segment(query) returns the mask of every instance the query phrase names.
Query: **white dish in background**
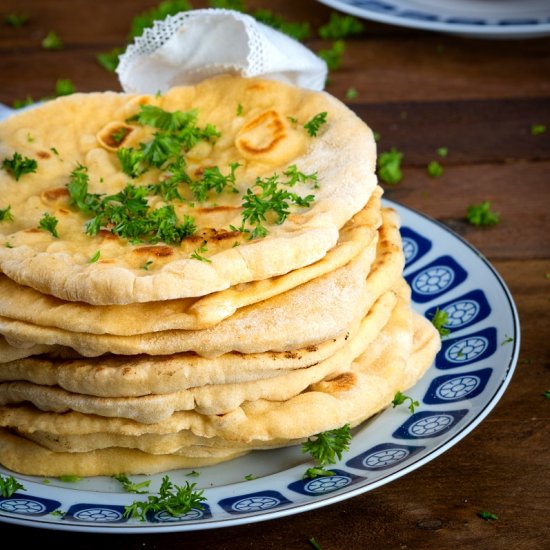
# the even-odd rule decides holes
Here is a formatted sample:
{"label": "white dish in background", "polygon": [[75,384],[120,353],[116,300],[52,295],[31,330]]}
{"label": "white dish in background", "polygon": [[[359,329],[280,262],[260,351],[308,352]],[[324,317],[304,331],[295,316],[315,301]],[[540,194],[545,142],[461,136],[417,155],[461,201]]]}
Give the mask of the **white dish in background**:
{"label": "white dish in background", "polygon": [[[333,469],[336,475],[303,481],[303,473],[312,463],[299,447],[256,452],[231,462],[200,470],[200,477],[187,477],[189,470],[169,472],[170,479],[174,484],[196,483],[207,499],[204,511],[194,510],[179,519],[162,514],[149,515],[146,522],[124,518],[124,507],[136,500],[145,500],[148,496],[125,493],[117,481],[107,477],[88,478],[74,483],[64,483],[56,479],[14,475],[26,488],[7,499],[0,497],[0,521],[27,526],[69,531],[123,533],[186,531],[224,527],[284,517],[342,501],[381,486],[424,465],[457,443],[485,418],[503,394],[512,376],[519,352],[519,321],[512,297],[498,273],[475,249],[443,225],[396,203],[384,200],[384,205],[395,207],[401,217],[403,243],[406,259],[405,276],[412,288],[413,308],[429,318],[438,306],[448,313],[450,334],[443,339],[442,349],[433,365],[417,385],[406,393],[421,403],[412,415],[406,405],[388,408],[355,430],[350,449]],[[133,481],[152,480],[150,492],[158,491],[162,475],[131,477]],[[10,471],[0,468],[1,475],[13,475]],[[257,478],[250,481],[244,479],[249,474]]]}
{"label": "white dish in background", "polygon": [[366,19],[388,24],[479,38],[531,38],[550,35],[550,0],[319,0],[320,2],[340,11]]}

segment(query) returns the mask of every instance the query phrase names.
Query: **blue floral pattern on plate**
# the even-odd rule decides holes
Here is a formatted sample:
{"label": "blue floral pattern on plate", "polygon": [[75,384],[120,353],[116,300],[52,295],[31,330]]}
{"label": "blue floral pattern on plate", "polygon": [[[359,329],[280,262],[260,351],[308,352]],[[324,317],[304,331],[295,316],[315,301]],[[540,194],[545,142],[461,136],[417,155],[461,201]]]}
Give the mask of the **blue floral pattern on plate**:
{"label": "blue floral pattern on plate", "polygon": [[[450,448],[482,421],[499,400],[511,378],[519,351],[519,322],[513,300],[503,281],[488,262],[473,248],[444,226],[405,207],[384,199],[384,206],[394,207],[400,215],[406,263],[404,275],[413,287],[413,307],[429,320],[437,309],[447,311],[450,334],[442,339],[442,348],[428,372],[407,394],[420,403],[412,415],[406,406],[389,407],[355,430],[349,452],[332,469],[333,475],[311,480],[303,479],[304,471],[312,465],[298,447],[256,452],[233,461],[201,470],[197,485],[207,499],[202,510],[194,509],[178,518],[163,513],[148,514],[145,522],[126,518],[123,509],[137,499],[144,500],[147,496],[122,493],[118,483],[108,478],[94,478],[70,484],[51,479],[48,485],[39,478],[15,476],[26,488],[9,499],[0,499],[0,520],[32,526],[45,526],[58,529],[97,532],[178,531],[195,530],[258,521],[297,513],[357,495],[406,474]],[[170,472],[172,482],[180,485],[187,479],[184,471]],[[160,475],[151,476],[151,492],[157,491],[161,481]],[[2,475],[13,474],[0,468]]]}

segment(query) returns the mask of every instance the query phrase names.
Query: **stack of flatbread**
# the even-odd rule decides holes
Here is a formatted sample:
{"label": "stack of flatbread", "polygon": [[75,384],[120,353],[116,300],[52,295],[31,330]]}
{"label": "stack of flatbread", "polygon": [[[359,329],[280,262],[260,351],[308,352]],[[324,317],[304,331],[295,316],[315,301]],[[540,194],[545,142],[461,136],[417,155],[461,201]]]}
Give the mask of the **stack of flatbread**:
{"label": "stack of flatbread", "polygon": [[[402,276],[404,261],[396,212],[380,205],[382,192],[375,179],[375,146],[371,130],[343,104],[326,93],[306,91],[277,82],[226,76],[152,96],[105,93],[75,94],[13,116],[0,124],[0,159],[35,159],[36,169],[16,175],[12,164],[4,162],[0,174],[0,394],[0,464],[27,475],[100,475],[148,473],[219,463],[254,450],[293,445],[326,430],[357,425],[390,404],[396,392],[411,387],[431,364],[441,342],[433,326],[410,308],[410,292]],[[131,233],[127,216],[129,210],[145,218],[167,213],[172,226],[192,221],[192,230],[174,241],[156,228]],[[98,216],[98,204],[110,206]],[[123,164],[133,154],[133,165]]]}

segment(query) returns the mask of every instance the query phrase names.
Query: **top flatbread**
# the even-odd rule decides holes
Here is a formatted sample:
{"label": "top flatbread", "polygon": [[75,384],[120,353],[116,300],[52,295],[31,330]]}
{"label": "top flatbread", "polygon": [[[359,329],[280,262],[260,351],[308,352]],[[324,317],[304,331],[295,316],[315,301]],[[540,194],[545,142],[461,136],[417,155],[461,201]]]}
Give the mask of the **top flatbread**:
{"label": "top flatbread", "polygon": [[[0,222],[0,271],[18,283],[63,299],[101,305],[145,302],[206,295],[240,283],[264,279],[286,273],[319,260],[336,244],[340,227],[365,206],[375,187],[375,145],[372,132],[351,110],[327,93],[302,90],[279,82],[220,76],[195,86],[174,88],[163,96],[138,96],[111,92],[74,95],[46,103],[41,107],[12,116],[0,124],[0,159],[11,158],[15,152],[39,162],[36,173],[24,174],[18,181],[6,170],[0,169],[0,209],[10,207],[14,220]],[[179,245],[131,243],[112,234],[108,226],[92,238],[83,231],[89,217],[70,204],[66,188],[71,172],[80,164],[88,168],[89,192],[107,196],[120,192],[131,180],[123,172],[115,150],[120,146],[137,148],[151,140],[156,128],[125,121],[138,113],[141,104],[155,105],[169,112],[197,109],[200,128],[212,123],[221,134],[214,142],[202,141],[186,153],[187,172],[193,180],[201,178],[205,168],[217,166],[227,176],[230,164],[238,162],[235,185],[238,192],[210,193],[205,203],[173,202],[179,221],[186,213],[194,218],[198,231]],[[280,188],[303,197],[313,194],[316,199],[307,207],[291,206],[289,215],[281,225],[268,213],[266,224],[268,237],[251,240],[230,228],[242,226],[242,197],[248,189],[258,193],[257,178],[280,177]],[[317,186],[310,180],[286,187],[284,172],[294,165],[304,174],[317,174]],[[157,183],[166,176],[155,167],[130,182],[138,187]],[[59,239],[38,227],[45,212],[57,218]],[[304,126],[320,113],[327,113],[325,122],[312,137]],[[156,209],[166,204],[159,195],[148,196],[149,208]],[[111,137],[122,126],[131,130],[118,144]],[[201,261],[190,257],[199,247],[210,261]],[[89,262],[100,251],[99,261]]]}

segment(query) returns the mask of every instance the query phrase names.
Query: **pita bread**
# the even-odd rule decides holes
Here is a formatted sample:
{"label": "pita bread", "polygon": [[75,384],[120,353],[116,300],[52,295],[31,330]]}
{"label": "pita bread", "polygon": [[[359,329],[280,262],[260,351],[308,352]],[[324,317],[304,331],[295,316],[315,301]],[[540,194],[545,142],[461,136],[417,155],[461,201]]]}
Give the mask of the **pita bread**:
{"label": "pita bread", "polygon": [[396,297],[393,291],[388,291],[379,298],[360,325],[334,340],[312,347],[290,352],[269,352],[265,354],[247,354],[229,353],[210,360],[193,354],[179,354],[171,356],[145,356],[129,357],[108,355],[99,358],[62,360],[43,358],[28,358],[7,363],[0,367],[0,382],[23,381],[42,386],[58,386],[68,392],[105,397],[135,397],[156,394],[168,394],[202,386],[219,387],[221,391],[230,391],[233,385],[264,381],[268,384],[278,384],[282,375],[295,371],[301,371],[328,362],[344,365],[350,356],[354,357],[375,338],[386,323],[395,304]]}
{"label": "pita bread", "polygon": [[84,356],[96,356],[106,353],[129,355],[141,354],[162,355],[191,351],[206,357],[212,357],[233,351],[244,353],[257,353],[269,351],[286,351],[303,348],[338,337],[355,321],[360,320],[380,295],[395,285],[400,279],[404,264],[397,215],[392,209],[383,209],[383,226],[380,228],[375,260],[370,271],[372,260],[369,249],[343,267],[266,301],[240,309],[237,313],[213,327],[198,331],[170,331],[125,337],[121,336],[74,333],[51,327],[44,327],[0,317],[0,332],[13,347],[28,347],[30,343],[67,346]]}
{"label": "pita bread", "polygon": [[365,318],[356,336],[348,341],[346,346],[324,361],[312,365],[306,368],[296,369],[280,373],[270,378],[263,378],[242,382],[216,385],[212,383],[167,394],[152,394],[136,397],[100,397],[70,392],[57,386],[45,386],[21,381],[0,383],[0,405],[29,402],[41,409],[62,413],[72,410],[101,416],[129,418],[145,423],[159,422],[179,410],[193,410],[208,415],[225,414],[236,408],[246,401],[261,399],[273,401],[285,401],[303,391],[313,383],[349,370],[354,359],[363,352],[376,337],[388,319],[398,297],[391,290],[380,298],[376,311],[379,315],[374,314]]}
{"label": "pita bread", "polygon": [[246,283],[196,299],[192,298],[115,306],[94,306],[81,302],[69,302],[40,293],[31,288],[19,285],[7,277],[0,275],[0,316],[43,326],[55,327],[74,332],[82,332],[98,334],[129,335],[148,333],[167,330],[196,330],[215,325],[233,314],[238,309],[273,297],[321,276],[347,264],[368,246],[372,250],[376,248],[377,231],[381,223],[380,203],[381,189],[377,187],[367,206],[347,223],[342,230],[337,245],[320,260],[311,265],[274,278]]}
{"label": "pita bread", "polygon": [[[248,450],[253,442],[281,441],[294,442],[311,435],[350,423],[353,427],[390,404],[396,391],[404,391],[420,377],[430,365],[440,345],[439,335],[428,321],[410,311],[402,300],[403,307],[395,309],[391,326],[374,350],[370,349],[357,360],[352,371],[312,386],[308,390],[285,402],[270,402],[263,400],[243,404],[238,410],[223,416],[206,416],[193,412],[177,413],[167,420],[157,424],[143,424],[127,419],[109,419],[93,415],[42,413],[27,407],[0,407],[0,425],[17,427],[23,434],[27,427],[29,432],[44,431],[52,433],[61,427],[65,435],[72,430],[76,437],[63,439],[65,443],[80,441],[78,435],[100,433],[99,439],[104,446],[109,440],[114,444],[122,433],[125,437],[119,440],[130,445],[139,445],[138,440],[148,441],[151,449],[168,433],[172,444],[172,454],[152,454],[132,448],[112,447],[80,452],[54,452],[41,445],[15,434],[4,428],[0,430],[0,462],[6,467],[24,474],[51,476],[71,473],[83,476],[100,475],[151,473],[184,467],[197,467],[203,465],[205,458],[185,459],[185,466],[179,461],[183,456],[174,453],[185,453],[185,446],[177,447],[178,432],[183,431],[180,442],[190,441],[189,434],[231,441]],[[229,456],[213,460],[227,460]]]}
{"label": "pita bread", "polygon": [[[274,277],[311,264],[321,259],[337,242],[339,231],[349,219],[366,205],[377,184],[375,174],[376,147],[371,130],[348,107],[327,93],[308,91],[275,81],[222,76],[191,86],[174,88],[162,96],[139,96],[113,92],[73,94],[10,117],[0,124],[0,158],[11,158],[14,152],[39,161],[36,173],[25,174],[19,182],[4,170],[0,170],[0,197],[8,197],[14,220],[0,223],[0,241],[9,242],[11,247],[0,247],[0,271],[18,283],[64,300],[85,302],[96,305],[125,304],[202,296],[242,283]],[[87,167],[91,194],[112,195],[124,189],[128,182],[115,153],[117,145],[139,149],[141,143],[150,143],[156,128],[126,122],[144,104],[160,107],[170,112],[197,109],[200,129],[212,123],[221,135],[216,141],[202,141],[186,153],[187,172],[194,178],[201,178],[205,168],[217,166],[223,175],[229,173],[229,165],[238,161],[235,186],[238,192],[211,196],[204,203],[174,202],[179,221],[187,214],[194,217],[198,231],[176,247],[165,243],[133,245],[106,230],[91,238],[83,230],[88,217],[69,204],[66,187],[71,172],[80,164]],[[317,173],[317,186],[313,191],[311,181],[296,181],[291,190],[299,196],[316,195],[309,207],[295,208],[281,224],[267,216],[268,237],[251,240],[230,228],[242,226],[242,196],[256,185],[257,179],[283,175],[292,165],[305,174]],[[59,238],[37,229],[44,211],[57,218]],[[165,177],[160,170],[154,168],[131,182],[137,185],[148,185]],[[312,137],[304,126],[318,114],[327,112],[326,121]],[[207,246],[207,263],[190,256],[205,241]],[[126,133],[118,144],[112,138],[114,124]],[[156,194],[148,199],[153,210],[166,203]],[[102,257],[94,263],[89,261],[99,250]],[[153,261],[148,270],[141,268],[148,259]],[[238,105],[242,105],[242,116],[235,115]]]}

